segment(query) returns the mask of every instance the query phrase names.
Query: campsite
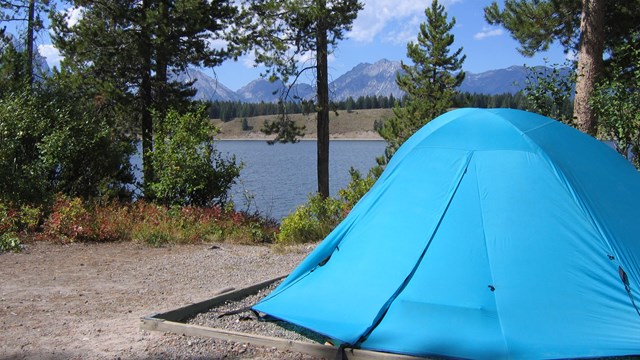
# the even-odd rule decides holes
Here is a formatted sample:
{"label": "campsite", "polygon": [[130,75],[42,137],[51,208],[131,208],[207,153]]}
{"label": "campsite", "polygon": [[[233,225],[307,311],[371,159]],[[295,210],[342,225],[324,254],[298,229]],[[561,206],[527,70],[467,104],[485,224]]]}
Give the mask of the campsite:
{"label": "campsite", "polygon": [[[369,350],[418,356],[445,356],[457,358],[553,358],[625,356],[638,350],[637,324],[640,313],[633,300],[639,297],[636,215],[640,192],[633,186],[640,174],[607,145],[549,118],[517,110],[458,109],[436,119],[408,140],[377,183],[340,225],[318,247],[302,245],[278,254],[268,247],[232,245],[197,245],[152,249],[133,244],[71,244],[63,247],[45,243],[29,245],[24,254],[3,254],[2,326],[7,330],[1,351],[10,357],[33,358],[106,358],[146,356],[162,358],[193,356],[230,356],[238,358],[303,358],[300,353],[280,352],[276,347],[254,348],[246,344],[140,332],[134,319],[158,312],[161,303],[165,311],[279,276],[290,274],[278,287],[252,307],[256,310],[325,335],[331,342]],[[589,162],[574,161],[575,151],[588,154]],[[424,177],[426,167],[440,176]],[[26,286],[30,293],[11,291]],[[625,199],[614,204],[609,199]]]}
{"label": "campsite", "polygon": [[[426,3],[401,0],[161,0],[115,1],[73,0],[0,0],[0,359],[289,359],[384,360],[451,359],[506,360],[640,358],[640,0],[430,0]],[[353,136],[380,140],[360,158],[353,149],[330,145]],[[265,170],[253,179],[276,181],[279,190],[248,190],[255,182],[241,175]],[[239,155],[260,140],[255,162],[241,160]],[[222,151],[221,142],[240,137],[233,151]],[[344,181],[331,177],[338,164]],[[331,147],[347,160],[340,163]],[[288,155],[269,150],[288,148]]]}

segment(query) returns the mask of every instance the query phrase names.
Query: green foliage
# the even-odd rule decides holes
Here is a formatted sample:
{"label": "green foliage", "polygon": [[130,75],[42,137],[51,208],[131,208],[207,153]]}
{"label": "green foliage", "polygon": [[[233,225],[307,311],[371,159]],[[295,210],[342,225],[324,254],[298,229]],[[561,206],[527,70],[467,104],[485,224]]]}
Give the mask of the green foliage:
{"label": "green foliage", "polygon": [[301,126],[297,124],[292,120],[287,112],[283,112],[278,118],[273,121],[265,121],[261,130],[265,135],[275,135],[275,139],[267,141],[270,145],[277,143],[275,142],[286,143],[294,143],[298,142],[300,137],[304,136],[305,126]]}
{"label": "green foliage", "polygon": [[515,39],[519,41],[521,46],[518,50],[524,55],[532,56],[537,52],[547,50],[553,41],[558,41],[567,48],[576,46],[579,34],[580,16],[582,5],[580,0],[541,1],[517,0],[505,0],[502,11],[496,2],[485,8],[485,18],[492,25],[502,25],[509,30]]}
{"label": "green foliage", "polygon": [[190,96],[194,94],[189,84],[183,84],[170,80],[170,73],[183,71],[190,65],[215,67],[231,55],[226,48],[221,49],[210,45],[230,24],[235,9],[227,0],[202,1],[198,0],[121,2],[86,0],[75,0],[72,4],[84,11],[77,23],[70,25],[65,12],[52,14],[54,44],[64,57],[63,69],[87,81],[105,103],[114,101],[126,107],[124,114],[128,122],[141,136],[145,195],[152,199],[150,184],[155,180],[151,157],[153,150],[153,134],[154,126],[151,113],[155,109],[163,116],[168,108],[183,110],[190,106]]}
{"label": "green foliage", "polygon": [[210,206],[216,204],[223,204],[227,198],[227,192],[235,182],[240,172],[241,166],[236,163],[235,157],[225,159],[214,147],[213,136],[217,130],[207,118],[203,108],[198,111],[182,115],[171,109],[163,119],[155,118],[158,125],[155,141],[155,147],[152,157],[153,166],[156,170],[156,177],[151,187],[158,201],[167,205],[187,205]]}
{"label": "green foliage", "polygon": [[560,68],[557,64],[551,65],[551,71],[545,62],[545,67],[527,67],[528,71],[524,92],[527,99],[527,110],[552,118],[570,125],[575,126],[573,115],[572,97],[575,85],[575,74],[568,65]]}
{"label": "green foliage", "polygon": [[378,176],[371,172],[365,177],[363,178],[359,171],[352,167],[349,171],[351,178],[351,180],[345,189],[339,189],[339,196],[343,204],[343,211],[344,215],[348,214],[355,205],[371,188],[374,184]]}
{"label": "green foliage", "polygon": [[407,56],[413,61],[414,65],[401,64],[404,73],[398,73],[396,81],[399,87],[408,94],[402,106],[397,105],[394,109],[395,117],[386,121],[379,133],[387,142],[386,161],[392,156],[402,143],[425,124],[446,111],[451,107],[456,92],[455,88],[461,84],[465,76],[461,68],[466,56],[462,55],[462,47],[452,52],[450,48],[454,41],[454,37],[450,32],[455,25],[455,17],[449,22],[444,7],[434,0],[430,8],[424,9],[428,22],[420,24],[420,30],[418,34],[417,43],[411,42],[407,45]]}
{"label": "green foliage", "polygon": [[321,240],[332,231],[343,218],[343,205],[339,200],[332,198],[323,198],[318,194],[309,197],[307,203],[298,207],[293,213],[283,219],[280,228],[280,232],[276,237],[276,243],[283,244],[290,244],[314,242]]}
{"label": "green foliage", "polygon": [[[611,140],[620,154],[631,161],[640,170],[640,157],[634,155],[640,153],[640,71],[640,50],[631,43],[623,45],[616,52],[625,58],[624,65],[617,61],[612,64],[611,76],[599,83],[594,94],[590,100],[591,105],[595,110],[598,117],[599,130],[598,128],[599,137],[605,140]],[[631,71],[628,69],[636,69]]]}
{"label": "green foliage", "polygon": [[3,41],[2,37],[0,37],[0,98],[4,98],[9,94],[26,89],[26,80],[27,78],[25,73],[26,69],[26,53],[18,51],[11,38],[9,37]]}
{"label": "green foliage", "polygon": [[3,145],[0,149],[0,200],[16,203],[27,203],[38,204],[48,201],[54,193],[61,192],[70,196],[78,196],[86,198],[110,194],[114,196],[122,194],[124,185],[133,181],[129,166],[128,157],[133,148],[127,137],[118,134],[104,115],[70,95],[63,90],[50,88],[31,93],[17,92],[0,99],[0,137]]}
{"label": "green foliage", "polygon": [[9,251],[20,252],[22,249],[22,245],[20,240],[15,233],[11,232],[5,232],[0,234],[0,253]]}
{"label": "green foliage", "polygon": [[292,244],[314,242],[322,240],[343,220],[355,205],[369,190],[375,182],[376,178],[371,172],[364,179],[357,169],[351,168],[350,171],[351,180],[347,187],[339,191],[339,198],[323,198],[318,194],[309,197],[308,202],[300,206],[292,213],[283,219],[280,229],[280,233],[276,237],[277,244]]}
{"label": "green foliage", "polygon": [[26,93],[13,93],[0,100],[0,162],[0,201],[8,203],[38,203],[47,198],[50,193],[48,178],[49,172],[41,160],[41,147],[51,128],[51,120],[46,116],[48,104],[40,104],[38,99]]}
{"label": "green foliage", "polygon": [[14,251],[18,252],[22,250],[22,247],[18,232],[22,232],[34,230],[37,225],[39,218],[34,221],[32,217],[36,209],[28,207],[24,207],[18,210],[1,202],[0,203],[0,253],[7,251]]}
{"label": "green foliage", "polygon": [[[578,50],[580,43],[580,22],[583,0],[505,0],[502,10],[495,1],[489,6],[485,8],[485,18],[491,25],[503,25],[519,43],[521,47],[518,51],[527,56],[531,56],[538,52],[547,50],[554,41],[558,41],[567,50]],[[640,15],[640,2],[636,0],[608,0],[603,2],[605,6],[605,48],[609,50],[614,49],[625,42],[631,32],[637,28],[637,20]]]}
{"label": "green foliage", "polygon": [[241,127],[243,131],[249,131],[253,129],[253,127],[249,125],[247,118],[243,118],[241,122]]}

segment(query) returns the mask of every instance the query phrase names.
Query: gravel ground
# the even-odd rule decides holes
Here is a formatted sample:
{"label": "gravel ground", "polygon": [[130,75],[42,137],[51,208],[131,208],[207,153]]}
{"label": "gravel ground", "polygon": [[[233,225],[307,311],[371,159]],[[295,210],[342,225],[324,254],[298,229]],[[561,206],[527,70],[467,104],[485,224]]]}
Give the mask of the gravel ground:
{"label": "gravel ground", "polygon": [[228,301],[205,312],[198,314],[193,318],[185,321],[190,324],[239,332],[281,338],[298,341],[323,344],[327,340],[319,335],[297,326],[280,322],[274,319],[259,318],[251,311],[234,314],[227,313],[246,308],[255,304],[271,292],[282,281],[279,281],[253,294],[236,301]]}
{"label": "gravel ground", "polygon": [[[208,245],[188,245],[163,248],[152,248],[133,243],[87,244],[54,245],[47,243],[32,243],[21,253],[0,253],[0,359],[295,359],[313,359],[306,355],[229,342],[144,331],[139,329],[140,317],[166,311],[211,298],[221,289],[229,287],[241,288],[288,273],[308,254],[312,247],[297,247],[285,253],[279,253],[266,246],[246,246],[226,244]],[[203,315],[191,321],[205,321],[207,314]]]}

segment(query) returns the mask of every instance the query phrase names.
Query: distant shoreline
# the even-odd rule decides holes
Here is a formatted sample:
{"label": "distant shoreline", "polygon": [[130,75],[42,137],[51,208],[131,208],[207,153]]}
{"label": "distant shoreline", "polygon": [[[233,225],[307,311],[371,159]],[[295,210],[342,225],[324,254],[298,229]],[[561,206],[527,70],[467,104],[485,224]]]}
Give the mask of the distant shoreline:
{"label": "distant shoreline", "polygon": [[[375,132],[371,131],[357,131],[353,132],[330,134],[330,141],[384,141],[384,139]],[[273,136],[269,136],[259,132],[255,132],[251,131],[244,134],[224,136],[226,135],[222,132],[216,136],[216,139],[222,141],[267,141],[273,139]],[[317,141],[317,138],[314,133],[303,137],[299,138],[300,141]]]}
{"label": "distant shoreline", "polygon": [[[267,141],[273,139],[268,137],[263,138],[249,137],[251,138],[235,137],[226,137],[224,138],[216,138],[216,140],[221,141]],[[341,138],[334,138],[330,137],[330,141],[384,141],[384,139],[380,138]],[[300,138],[299,141],[317,141],[317,138]]]}

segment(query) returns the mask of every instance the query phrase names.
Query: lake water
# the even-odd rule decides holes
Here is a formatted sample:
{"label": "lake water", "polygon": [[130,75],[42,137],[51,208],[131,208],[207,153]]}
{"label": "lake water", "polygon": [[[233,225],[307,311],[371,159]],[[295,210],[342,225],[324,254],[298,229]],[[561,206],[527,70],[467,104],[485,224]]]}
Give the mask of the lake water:
{"label": "lake water", "polygon": [[[231,196],[238,210],[258,211],[262,214],[280,220],[294,210],[298,206],[306,202],[308,195],[317,192],[316,152],[316,141],[301,141],[295,144],[280,144],[268,145],[266,141],[246,140],[225,140],[216,142],[216,148],[224,155],[234,154],[237,160],[245,163],[236,185],[231,190]],[[357,169],[364,175],[376,164],[375,158],[384,154],[385,141],[357,140],[330,141],[330,194],[335,197],[339,189],[346,187],[350,180],[349,170],[352,166]],[[142,177],[140,155],[131,158],[137,180]]]}
{"label": "lake water", "polygon": [[[232,189],[232,197],[238,210],[245,210],[249,206],[250,211],[258,210],[262,214],[281,219],[294,210],[298,206],[306,202],[308,195],[317,192],[316,154],[316,141],[304,141],[294,144],[281,144],[269,145],[264,141],[225,140],[217,143],[217,149],[224,154],[235,154],[237,159],[245,164],[238,182]],[[384,153],[385,141],[375,141],[341,140],[330,142],[330,195],[335,196],[340,188],[344,188],[350,181],[349,168],[353,167],[359,170],[363,175],[376,164],[375,158]],[[251,201],[247,202],[245,193],[251,197]]]}

